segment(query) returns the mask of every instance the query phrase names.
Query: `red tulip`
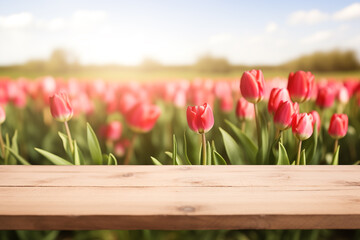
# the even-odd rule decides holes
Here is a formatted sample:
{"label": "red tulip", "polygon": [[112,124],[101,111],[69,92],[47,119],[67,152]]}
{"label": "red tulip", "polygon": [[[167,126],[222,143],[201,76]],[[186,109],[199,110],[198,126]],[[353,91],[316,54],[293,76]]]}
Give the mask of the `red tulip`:
{"label": "red tulip", "polygon": [[273,88],[270,94],[269,100],[268,103],[268,109],[269,113],[274,114],[276,111],[280,103],[281,102],[290,101],[290,96],[288,90],[285,88]]}
{"label": "red tulip", "polygon": [[299,109],[297,102],[293,103],[290,101],[286,101],[280,103],[278,108],[275,113],[274,118],[274,122],[278,129],[283,130],[290,128],[292,123],[292,119],[294,115],[294,114],[298,113]]}
{"label": "red tulip", "polygon": [[264,89],[265,83],[263,75],[261,70],[250,70],[252,71],[248,71],[244,72],[241,78],[240,88],[242,96],[248,101],[252,103],[257,103],[263,99],[265,90]]}
{"label": "red tulip", "polygon": [[244,120],[250,120],[254,118],[255,114],[254,109],[254,105],[243,98],[240,98],[237,103],[236,110],[236,114],[239,119],[239,120],[243,121]]}
{"label": "red tulip", "polygon": [[311,74],[311,72],[298,71],[294,73],[291,72],[288,79],[288,83],[287,88],[291,97],[292,101],[298,102],[300,103],[306,101],[310,99],[312,93],[312,89],[314,81],[314,75]]}
{"label": "red tulip", "polygon": [[313,131],[313,118],[312,114],[304,113],[299,113],[301,114],[296,114],[293,116],[292,127],[292,131],[295,136],[300,140],[305,140],[309,138],[312,135]]}
{"label": "red tulip", "polygon": [[0,104],[0,125],[4,122],[6,118],[6,114],[4,109]]}
{"label": "red tulip", "polygon": [[131,109],[126,112],[125,118],[128,125],[136,132],[144,133],[150,131],[154,126],[161,113],[161,109],[157,106],[153,105],[149,103],[138,102],[136,105],[134,105]]}
{"label": "red tulip", "polygon": [[52,116],[58,121],[65,122],[71,119],[73,115],[73,109],[70,103],[68,96],[65,92],[61,92],[56,94],[49,98],[50,102],[50,108]]}
{"label": "red tulip", "polygon": [[348,116],[345,114],[333,114],[332,119],[331,117],[330,124],[328,130],[328,132],[330,136],[336,139],[339,139],[345,136],[347,132],[348,128]]}
{"label": "red tulip", "polygon": [[313,125],[314,127],[316,123],[318,133],[320,130],[321,125],[321,121],[320,116],[317,111],[314,110],[309,113],[312,115],[313,119]]}
{"label": "red tulip", "polygon": [[120,138],[122,133],[122,126],[121,122],[117,121],[113,121],[109,123],[108,123],[103,130],[104,130],[103,134],[107,140],[111,140],[114,141]]}
{"label": "red tulip", "polygon": [[214,116],[211,107],[206,103],[205,103],[201,106],[194,106],[190,107],[190,105],[187,109],[187,121],[190,128],[192,130],[200,134],[208,132],[213,126],[214,124]]}
{"label": "red tulip", "polygon": [[334,89],[330,86],[324,86],[326,87],[319,88],[316,100],[316,105],[317,105],[322,108],[327,108],[332,106],[334,102],[335,98],[335,93]]}

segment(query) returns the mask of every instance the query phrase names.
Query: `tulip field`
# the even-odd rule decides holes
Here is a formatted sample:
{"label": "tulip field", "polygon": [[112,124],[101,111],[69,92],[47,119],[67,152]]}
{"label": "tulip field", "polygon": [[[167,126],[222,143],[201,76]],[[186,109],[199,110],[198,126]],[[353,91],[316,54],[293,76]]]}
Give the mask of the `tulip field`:
{"label": "tulip field", "polygon": [[[318,77],[309,72],[299,71],[289,74],[288,78],[264,79],[262,70],[250,70],[235,79],[204,79],[157,81],[144,83],[134,82],[121,83],[99,80],[59,79],[48,76],[35,79],[18,79],[0,78],[0,164],[47,165],[213,165],[353,165],[360,164],[360,79],[354,78],[334,79]],[[55,232],[0,232],[0,240],[11,236],[15,239],[44,239],[51,234],[47,239],[278,239],[325,239],[330,236],[337,237],[336,232],[323,230],[305,231],[193,231],[173,232],[151,231]],[[359,232],[350,232],[350,236],[359,237]]]}

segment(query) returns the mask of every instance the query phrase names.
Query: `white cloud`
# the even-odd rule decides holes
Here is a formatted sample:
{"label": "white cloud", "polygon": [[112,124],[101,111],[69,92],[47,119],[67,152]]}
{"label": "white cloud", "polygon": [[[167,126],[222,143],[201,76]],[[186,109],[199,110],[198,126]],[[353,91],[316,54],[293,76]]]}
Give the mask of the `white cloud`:
{"label": "white cloud", "polygon": [[323,22],[329,19],[329,15],[328,14],[315,9],[308,11],[298,11],[291,13],[288,19],[288,23],[292,25],[299,25],[303,24],[312,25],[322,22]]}
{"label": "white cloud", "polygon": [[71,20],[72,26],[76,27],[77,28],[90,28],[102,23],[106,20],[108,14],[104,11],[97,11],[83,10],[79,10],[74,13]]}
{"label": "white cloud", "polygon": [[33,17],[31,13],[25,12],[21,12],[23,13],[14,14],[7,16],[0,16],[0,26],[1,28],[10,29],[17,29],[29,26],[33,21]]}
{"label": "white cloud", "polygon": [[325,41],[331,38],[333,34],[332,31],[319,31],[309,36],[302,39],[301,38],[301,43],[306,44],[314,44]]}
{"label": "white cloud", "polygon": [[334,13],[333,18],[336,20],[349,20],[353,19],[360,18],[360,3],[354,3]]}
{"label": "white cloud", "polygon": [[214,35],[209,38],[209,44],[212,45],[218,45],[227,44],[227,43],[232,41],[234,38],[231,34],[223,33],[225,34],[220,34]]}
{"label": "white cloud", "polygon": [[271,22],[267,24],[266,28],[266,32],[269,33],[275,32],[278,28],[278,26],[275,22]]}

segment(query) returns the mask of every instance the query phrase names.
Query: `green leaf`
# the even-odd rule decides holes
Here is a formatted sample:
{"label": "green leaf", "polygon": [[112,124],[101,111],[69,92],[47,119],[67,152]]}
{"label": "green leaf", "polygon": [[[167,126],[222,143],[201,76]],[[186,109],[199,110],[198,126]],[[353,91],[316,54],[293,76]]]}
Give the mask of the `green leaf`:
{"label": "green leaf", "polygon": [[246,164],[240,156],[241,156],[241,152],[239,147],[235,140],[231,137],[231,135],[221,128],[219,128],[220,131],[222,136],[226,152],[228,156],[229,160],[231,164]]}
{"label": "green leaf", "polygon": [[34,149],[38,152],[54,164],[57,165],[73,165],[72,163],[56,155],[44,150],[37,148]]}
{"label": "green leaf", "polygon": [[205,161],[207,161],[207,165],[212,165],[212,153],[211,148],[209,140],[207,143],[206,156],[207,160]]}
{"label": "green leaf", "polygon": [[303,149],[300,156],[300,165],[306,165],[306,158],[305,149]]}
{"label": "green leaf", "polygon": [[173,153],[172,155],[173,165],[176,165],[177,151],[177,144],[175,134],[173,134]]}
{"label": "green leaf", "polygon": [[17,139],[17,131],[16,129],[12,138],[11,145],[11,149],[16,153],[17,153],[19,152],[18,148]]}
{"label": "green leaf", "polygon": [[88,146],[92,159],[93,160],[95,164],[102,165],[102,154],[100,146],[97,138],[96,135],[91,127],[89,123],[87,123],[87,140]]}
{"label": "green leaf", "polygon": [[333,165],[339,165],[339,155],[340,145],[338,145],[337,149],[333,157],[332,164]]}
{"label": "green leaf", "polygon": [[260,114],[258,117],[260,117],[260,126],[261,144],[258,148],[258,151],[256,157],[256,163],[260,165],[265,164],[267,164],[269,152],[268,150],[269,144],[269,139],[267,126],[267,122],[264,116]]}
{"label": "green leaf", "polygon": [[7,147],[5,147],[10,154],[16,158],[14,159],[17,159],[21,164],[25,165],[29,165],[31,164],[16,152],[12,149]]}
{"label": "green leaf", "polygon": [[277,165],[290,165],[289,159],[287,153],[287,152],[285,148],[281,142],[279,142],[279,149],[278,156]]}
{"label": "green leaf", "polygon": [[185,160],[187,164],[188,165],[192,165],[188,157],[187,150],[187,145],[186,134],[184,131],[184,152]]}
{"label": "green leaf", "polygon": [[81,165],[79,153],[78,148],[76,141],[75,139],[74,141],[74,164],[77,165]]}
{"label": "green leaf", "polygon": [[246,156],[249,160],[251,163],[255,164],[256,159],[256,155],[258,151],[258,148],[254,142],[243,132],[236,126],[228,120],[226,119],[225,121],[226,123],[231,129],[235,134],[240,143],[241,144]]}
{"label": "green leaf", "polygon": [[49,231],[45,237],[41,239],[44,240],[56,240],[60,232],[61,231]]}
{"label": "green leaf", "polygon": [[[175,166],[176,165],[185,165],[182,160],[178,155],[176,158]],[[166,151],[165,154],[172,159],[173,159],[173,153]]]}
{"label": "green leaf", "polygon": [[224,159],[218,152],[214,151],[213,152],[214,165],[227,165],[226,161]]}
{"label": "green leaf", "polygon": [[152,162],[153,160],[154,165],[164,165],[162,163],[155,158],[153,157],[151,157]]}
{"label": "green leaf", "polygon": [[315,156],[318,142],[318,134],[316,124],[315,124],[312,136],[308,139],[303,141],[302,146],[303,144],[303,149],[306,149],[306,156],[307,162],[308,164],[313,161]]}
{"label": "green leaf", "polygon": [[111,152],[108,157],[108,165],[119,165],[117,163],[117,159],[115,157]]}
{"label": "green leaf", "polygon": [[70,144],[69,146],[68,136],[66,134],[59,132],[58,133],[58,134],[62,141],[63,145],[63,147],[65,151],[71,160],[73,160],[73,154],[71,153]]}

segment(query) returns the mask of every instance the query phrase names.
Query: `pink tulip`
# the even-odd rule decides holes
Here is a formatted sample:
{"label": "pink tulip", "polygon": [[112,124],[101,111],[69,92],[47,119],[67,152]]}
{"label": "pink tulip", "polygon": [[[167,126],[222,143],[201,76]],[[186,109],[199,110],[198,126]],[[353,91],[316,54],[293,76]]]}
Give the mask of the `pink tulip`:
{"label": "pink tulip", "polygon": [[281,102],[274,115],[274,122],[278,129],[283,130],[285,130],[291,127],[292,121],[293,116],[298,113],[299,109],[299,107],[297,103],[293,103],[290,101],[284,101],[286,102]]}
{"label": "pink tulip", "polygon": [[122,133],[122,126],[121,122],[117,121],[112,121],[105,126],[103,130],[103,134],[107,140],[115,141],[116,140],[120,138]]}
{"label": "pink tulip", "polygon": [[291,72],[289,75],[287,88],[291,97],[292,101],[296,102],[301,103],[310,99],[312,93],[312,89],[314,81],[314,75],[311,74],[311,72],[298,71],[294,73]]}
{"label": "pink tulip", "polygon": [[316,123],[317,128],[317,132],[321,131],[320,130],[321,125],[321,121],[320,116],[317,111],[314,110],[309,113],[312,115],[313,119],[313,125],[314,127]]}
{"label": "pink tulip", "polygon": [[331,117],[330,124],[328,130],[329,135],[335,139],[339,139],[344,137],[346,135],[348,128],[348,116],[345,114],[333,114],[332,119]]}
{"label": "pink tulip", "polygon": [[255,114],[254,109],[254,105],[251,103],[245,100],[245,98],[240,98],[237,103],[236,110],[236,114],[239,119],[241,121],[254,119]]}
{"label": "pink tulip", "polygon": [[131,108],[131,109],[126,112],[125,118],[127,123],[130,127],[130,128],[136,132],[144,133],[150,131],[154,126],[161,113],[161,109],[157,106],[149,103],[138,102],[138,103]]}
{"label": "pink tulip", "polygon": [[240,88],[242,96],[248,101],[252,103],[257,103],[263,99],[265,90],[264,89],[265,83],[263,75],[261,70],[250,70],[252,71],[248,71],[244,72],[241,78]]}
{"label": "pink tulip", "polygon": [[49,98],[50,102],[50,108],[52,116],[58,121],[63,122],[65,122],[71,119],[73,115],[73,109],[67,94],[65,92],[61,92],[56,94]]}
{"label": "pink tulip", "polygon": [[0,104],[0,126],[3,122],[4,124],[4,122],[6,118],[6,114],[4,109]]}
{"label": "pink tulip", "polygon": [[322,108],[327,108],[332,106],[334,102],[335,98],[335,93],[334,89],[330,86],[324,86],[326,87],[319,88],[316,100],[316,105]]}
{"label": "pink tulip", "polygon": [[345,104],[349,101],[350,97],[349,93],[346,87],[342,86],[338,91],[337,96],[337,100],[341,103]]}
{"label": "pink tulip", "polygon": [[233,107],[233,99],[231,95],[227,95],[220,98],[220,108],[223,112],[227,113],[232,111]]}
{"label": "pink tulip", "polygon": [[214,116],[211,107],[206,103],[205,103],[201,106],[194,106],[190,107],[190,105],[187,109],[187,121],[190,128],[192,130],[200,134],[206,133],[207,132],[213,127],[214,123]]}
{"label": "pink tulip", "polygon": [[285,88],[273,88],[270,94],[269,100],[268,103],[268,109],[269,113],[274,114],[276,111],[280,103],[281,102],[290,101],[290,96],[288,90]]}
{"label": "pink tulip", "polygon": [[313,132],[313,118],[312,114],[304,113],[299,113],[301,114],[296,114],[293,116],[292,127],[292,131],[295,136],[300,140],[304,140],[309,139]]}

